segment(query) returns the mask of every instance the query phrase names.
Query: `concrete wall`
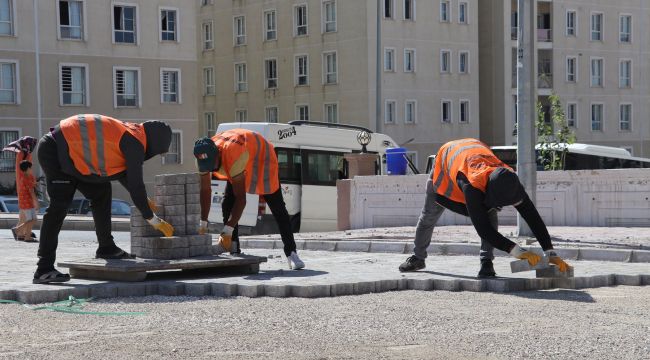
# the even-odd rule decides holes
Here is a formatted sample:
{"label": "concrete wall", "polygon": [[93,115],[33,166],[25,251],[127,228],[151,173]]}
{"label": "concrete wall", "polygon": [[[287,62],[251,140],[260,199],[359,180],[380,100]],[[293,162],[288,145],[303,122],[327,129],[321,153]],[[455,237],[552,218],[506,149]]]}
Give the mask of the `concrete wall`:
{"label": "concrete wall", "polygon": [[[547,171],[538,173],[537,207],[547,225],[562,226],[650,227],[650,169],[622,169],[616,170]],[[339,217],[349,217],[349,225],[351,229],[398,226],[414,226],[424,203],[424,195],[428,175],[417,175],[413,176],[381,176],[359,177],[349,180],[349,192],[343,187],[339,188],[339,204],[349,203],[349,212],[339,206]],[[470,224],[469,218],[446,211],[439,221],[438,225],[449,225]],[[507,207],[499,215],[500,224],[513,226],[516,222],[516,210],[512,207]],[[349,201],[344,200],[349,195]],[[339,220],[339,224],[346,223]]]}

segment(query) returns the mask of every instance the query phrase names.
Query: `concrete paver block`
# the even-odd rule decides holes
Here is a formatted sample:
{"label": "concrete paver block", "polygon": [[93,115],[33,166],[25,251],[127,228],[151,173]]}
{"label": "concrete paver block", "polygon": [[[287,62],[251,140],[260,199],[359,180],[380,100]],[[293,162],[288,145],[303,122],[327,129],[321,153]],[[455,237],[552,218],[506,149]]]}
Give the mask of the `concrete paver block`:
{"label": "concrete paver block", "polygon": [[650,285],[650,275],[640,275],[641,279],[641,283],[644,285]]}
{"label": "concrete paver block", "polygon": [[290,296],[290,288],[286,285],[271,285],[268,284],[264,285],[264,292],[265,296],[271,297],[284,298]]}
{"label": "concrete paver block", "polygon": [[558,256],[565,260],[570,259],[576,260],[578,258],[579,254],[579,249],[573,249],[561,248],[559,249],[554,249],[554,250]]}
{"label": "concrete paver block", "polygon": [[188,236],[189,241],[189,245],[192,246],[208,246],[212,245],[212,238],[211,234],[205,234],[201,235],[197,234],[197,235]]}
{"label": "concrete paver block", "polygon": [[185,185],[185,194],[199,194],[200,192],[200,183],[198,182],[196,183],[189,183]]}
{"label": "concrete paver block", "polygon": [[304,250],[321,251],[335,251],[337,245],[337,241],[328,241],[312,240],[308,240],[310,241],[305,241],[305,246]]}
{"label": "concrete paver block", "polygon": [[12,289],[0,289],[0,299],[14,301],[16,301],[16,290]]}
{"label": "concrete paver block", "polygon": [[634,286],[638,286],[642,285],[642,279],[640,275],[629,275],[617,274],[616,277],[616,285]]}
{"label": "concrete paver block", "polygon": [[118,291],[118,285],[111,283],[102,284],[97,286],[92,286],[90,289],[90,297],[97,299],[100,298],[108,298],[117,297]]}
{"label": "concrete paver block", "polygon": [[213,283],[211,286],[211,290],[212,296],[221,297],[226,297],[237,296],[237,292],[238,284]]}
{"label": "concrete paver block", "polygon": [[296,297],[307,298],[330,297],[330,285],[324,284],[309,284],[307,285],[290,285],[292,296]]}
{"label": "concrete paver block", "polygon": [[481,280],[476,280],[462,279],[460,280],[459,281],[459,287],[461,291],[479,292],[484,291],[485,287],[487,286],[485,282]]}
{"label": "concrete paver block", "polygon": [[[428,255],[445,255],[447,252],[447,246],[448,245],[444,244],[431,243],[427,248],[426,250]],[[411,246],[411,251],[409,252],[413,252],[414,247],[413,244],[408,244],[413,246]]]}
{"label": "concrete paver block", "polygon": [[156,282],[148,282],[150,283],[145,283],[145,292],[146,296],[152,296],[159,295],[159,284]]}
{"label": "concrete paver block", "polygon": [[201,208],[200,204],[187,204],[186,202],[185,207],[186,216],[191,215],[200,215],[201,209]]}
{"label": "concrete paver block", "polygon": [[471,244],[447,244],[447,254],[450,255],[470,255],[468,256],[478,255],[480,250],[480,246]]}
{"label": "concrete paver block", "polygon": [[186,182],[186,175],[184,174],[163,174],[159,175],[154,176],[154,184],[157,185],[176,185],[185,184]]}
{"label": "concrete paver block", "polygon": [[[264,249],[274,249],[274,240],[258,239],[249,239],[246,245],[247,248]],[[240,248],[241,246],[243,244],[240,244]]]}
{"label": "concrete paver block", "polygon": [[633,250],[630,262],[643,263],[650,263],[650,251]]}
{"label": "concrete paver block", "polygon": [[185,203],[188,204],[200,204],[200,194],[196,193],[197,194],[186,194],[185,197]]}
{"label": "concrete paver block", "polygon": [[124,283],[118,284],[117,291],[117,296],[122,297],[139,297],[146,296],[146,287],[144,283]]}
{"label": "concrete paver block", "polygon": [[406,243],[396,242],[371,242],[369,251],[372,253],[404,253]]}
{"label": "concrete paver block", "polygon": [[211,287],[209,284],[205,283],[185,283],[185,295],[188,296],[198,297],[205,296],[209,296],[211,291]]}
{"label": "concrete paver block", "polygon": [[166,296],[179,296],[185,294],[185,283],[169,282],[161,282],[158,287],[158,291],[159,295]]}
{"label": "concrete paver block", "polygon": [[413,290],[430,291],[434,289],[434,286],[433,279],[408,279],[408,288],[409,290]]}
{"label": "concrete paver block", "polygon": [[212,250],[211,246],[203,245],[201,246],[190,246],[189,249],[189,256],[192,257],[212,254]]}
{"label": "concrete paver block", "polygon": [[578,259],[582,260],[605,261],[612,261],[627,262],[631,259],[632,255],[632,250],[603,249],[591,248],[581,248],[579,251],[579,255]]}
{"label": "concrete paver block", "polygon": [[385,280],[380,280],[375,282],[375,290],[378,292],[383,292],[394,291],[399,290],[399,281],[396,279],[389,279]]}
{"label": "concrete paver block", "polygon": [[460,283],[458,280],[454,279],[433,279],[433,290],[454,291],[459,291],[460,289]]}
{"label": "concrete paver block", "polygon": [[412,254],[414,250],[414,246],[416,246],[412,243],[407,243],[405,249],[405,254]]}
{"label": "concrete paver block", "polygon": [[165,219],[172,216],[186,216],[186,212],[185,205],[181,204],[182,205],[175,205],[163,206]]}
{"label": "concrete paver block", "polygon": [[354,294],[356,295],[367,294],[376,292],[375,286],[375,282],[367,281],[362,281],[354,284]]}
{"label": "concrete paver block", "polygon": [[567,271],[563,272],[559,271],[558,267],[554,265],[550,265],[545,268],[536,269],[536,277],[542,278],[557,277],[566,277],[564,278],[574,277],[574,267],[569,267]]}
{"label": "concrete paver block", "polygon": [[488,279],[490,280],[486,280],[486,290],[492,292],[504,292],[508,291],[508,288],[507,283],[505,279]]}
{"label": "concrete paver block", "polygon": [[559,277],[555,277],[557,278],[553,278],[553,287],[556,288],[572,289],[576,289],[576,278],[570,277],[572,278],[566,277],[567,278]]}
{"label": "concrete paver block", "polygon": [[186,185],[161,185],[155,186],[155,195],[163,196],[167,196],[184,194],[186,191]]}
{"label": "concrete paver block", "polygon": [[[177,226],[184,227],[185,225],[185,215],[182,215],[178,216],[165,216],[164,220],[171,224],[171,225],[175,227]],[[175,228],[175,233],[177,233],[176,229]]]}
{"label": "concrete paver block", "polygon": [[336,247],[336,251],[349,252],[368,252],[370,249],[370,241],[339,241]]}
{"label": "concrete paver block", "polygon": [[90,288],[87,286],[71,286],[58,290],[58,298],[63,300],[68,299],[72,296],[78,299],[84,299],[90,297]]}
{"label": "concrete paver block", "polygon": [[354,283],[336,283],[331,285],[331,290],[330,288],[331,296],[344,296],[355,295],[354,288]]}
{"label": "concrete paver block", "polygon": [[184,193],[179,195],[168,195],[170,196],[157,195],[155,198],[156,203],[160,206],[185,205],[185,197]]}
{"label": "concrete paver block", "polygon": [[514,273],[533,270],[544,269],[549,267],[549,257],[543,256],[540,260],[535,266],[531,266],[527,260],[519,260],[511,261],[510,264],[511,272]]}
{"label": "concrete paver block", "polygon": [[47,289],[48,285],[45,285],[45,287],[41,286],[33,288],[18,289],[15,295],[16,301],[28,304],[37,304],[54,302],[60,300],[58,290]]}
{"label": "concrete paver block", "polygon": [[239,284],[238,287],[238,296],[253,298],[264,296],[264,286],[262,285],[252,284],[254,285],[248,284]]}
{"label": "concrete paver block", "polygon": [[188,184],[199,184],[200,182],[200,174],[196,173],[186,173],[185,176],[185,182]]}

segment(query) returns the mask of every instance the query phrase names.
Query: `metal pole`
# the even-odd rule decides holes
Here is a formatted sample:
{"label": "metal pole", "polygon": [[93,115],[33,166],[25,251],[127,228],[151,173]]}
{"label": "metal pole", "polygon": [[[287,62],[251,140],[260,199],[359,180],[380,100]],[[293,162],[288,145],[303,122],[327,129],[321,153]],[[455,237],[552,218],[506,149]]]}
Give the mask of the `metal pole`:
{"label": "metal pole", "polygon": [[[43,135],[42,122],[42,107],[41,90],[40,67],[40,49],[39,26],[39,17],[38,0],[33,0],[34,15],[35,49],[36,94],[37,118],[38,129],[38,133],[36,137],[38,140]],[[39,176],[42,176],[42,168],[39,166],[38,172]]]}
{"label": "metal pole", "polygon": [[381,29],[382,13],[381,0],[377,0],[377,7],[376,34],[377,38],[376,41],[376,132],[380,133],[382,130],[382,123],[381,119],[382,109],[382,87],[381,83],[382,79],[381,77],[382,73],[381,68],[382,59],[381,38]]}
{"label": "metal pole", "polygon": [[[536,139],[535,128],[537,95],[536,94],[536,69],[535,62],[536,40],[535,25],[537,0],[518,0],[518,25],[517,58],[517,171],[521,181],[532,201],[536,203],[536,161],[535,149]],[[517,218],[518,230],[518,236],[531,236],[532,232],[519,213]]]}

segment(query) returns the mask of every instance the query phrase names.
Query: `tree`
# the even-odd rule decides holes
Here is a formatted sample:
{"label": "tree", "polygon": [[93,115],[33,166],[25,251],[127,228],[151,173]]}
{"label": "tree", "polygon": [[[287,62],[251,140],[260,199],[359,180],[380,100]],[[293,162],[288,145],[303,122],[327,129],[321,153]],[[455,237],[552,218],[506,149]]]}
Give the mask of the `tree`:
{"label": "tree", "polygon": [[564,111],[559,98],[554,92],[549,97],[551,122],[547,123],[545,120],[545,116],[541,102],[537,101],[537,109],[538,117],[536,123],[538,134],[538,142],[540,150],[538,155],[545,170],[562,170],[566,155],[568,152],[568,145],[575,143],[576,137],[574,133],[567,124]]}

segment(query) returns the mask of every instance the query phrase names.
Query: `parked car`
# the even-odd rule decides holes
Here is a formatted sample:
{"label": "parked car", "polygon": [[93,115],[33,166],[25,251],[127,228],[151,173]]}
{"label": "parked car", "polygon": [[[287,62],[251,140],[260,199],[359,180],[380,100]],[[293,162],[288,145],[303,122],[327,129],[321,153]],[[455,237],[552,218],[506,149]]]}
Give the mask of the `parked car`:
{"label": "parked car", "polygon": [[[18,199],[17,196],[0,196],[0,212],[13,213],[18,213],[19,211]],[[40,206],[37,213],[39,214],[43,214],[48,205],[47,201],[39,200]]]}
{"label": "parked car", "polygon": [[[89,200],[85,198],[74,198],[71,203],[68,210],[68,214],[91,215],[91,209]],[[123,200],[119,199],[112,199],[111,208],[111,215],[116,216],[130,216],[131,210],[131,205],[127,202]]]}

